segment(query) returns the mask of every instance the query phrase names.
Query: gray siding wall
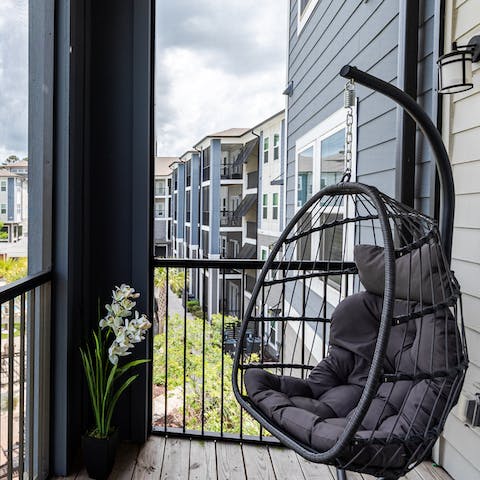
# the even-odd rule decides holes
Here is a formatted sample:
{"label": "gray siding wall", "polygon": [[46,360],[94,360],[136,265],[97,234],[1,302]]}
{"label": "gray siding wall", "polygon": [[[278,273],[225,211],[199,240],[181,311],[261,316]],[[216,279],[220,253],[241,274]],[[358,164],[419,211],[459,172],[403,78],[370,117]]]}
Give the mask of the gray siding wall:
{"label": "gray siding wall", "polygon": [[[288,81],[293,81],[294,92],[288,100],[287,126],[286,221],[290,220],[295,210],[295,141],[343,106],[343,92],[345,81],[338,74],[343,65],[351,64],[396,85],[398,74],[399,0],[371,0],[366,3],[362,0],[320,0],[302,31],[297,36],[297,0],[290,0],[290,15]],[[397,108],[391,101],[380,95],[357,85],[356,89],[359,100],[357,112],[357,181],[374,185],[393,197],[396,193],[395,175],[397,156],[396,146],[397,124]],[[422,91],[422,102],[428,107],[431,103],[432,67],[433,21],[434,1],[425,1],[422,10],[421,32],[423,39],[420,46],[422,50],[420,68]],[[418,195],[423,199],[430,194],[429,185],[419,182]],[[428,154],[421,166],[430,182]]]}

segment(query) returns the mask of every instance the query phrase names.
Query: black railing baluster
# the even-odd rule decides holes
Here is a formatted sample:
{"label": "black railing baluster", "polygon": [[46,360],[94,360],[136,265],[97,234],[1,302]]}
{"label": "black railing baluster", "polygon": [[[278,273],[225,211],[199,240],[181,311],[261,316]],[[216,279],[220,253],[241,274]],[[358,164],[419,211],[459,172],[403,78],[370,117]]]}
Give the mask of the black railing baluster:
{"label": "black railing baluster", "polygon": [[[223,438],[224,428],[224,369],[225,333],[225,313],[224,308],[222,309],[221,332],[221,340],[222,344],[221,353],[221,389],[220,424],[220,434]],[[224,268],[222,271],[222,298],[223,306],[225,308],[226,288],[226,271]]]}
{"label": "black railing baluster", "polygon": [[[183,434],[186,430],[186,383],[187,361],[187,313],[186,304],[185,302],[184,313],[184,340],[183,363]],[[185,296],[187,289],[187,270],[184,266],[184,288],[183,295]]]}
{"label": "black railing baluster", "polygon": [[19,479],[23,479],[24,473],[24,446],[25,438],[24,434],[25,398],[25,312],[25,308],[26,296],[24,292],[20,298],[20,348],[19,371],[19,459],[18,463],[19,471]]}
{"label": "black railing baluster", "polygon": [[[240,406],[240,439],[243,439],[243,407]],[[242,269],[241,280],[241,292],[245,291],[245,287],[246,273],[245,269]],[[241,297],[241,304],[242,318],[245,311],[245,303],[244,294]],[[240,372],[240,382],[242,393],[243,395],[244,393],[243,371],[243,369]],[[244,353],[241,354],[241,361],[240,363],[243,367],[244,361]],[[245,345],[241,344],[239,348],[245,351]]]}
{"label": "black railing baluster", "polygon": [[15,302],[13,299],[8,302],[9,313],[8,318],[8,394],[8,406],[7,443],[8,447],[7,456],[7,468],[9,480],[13,477],[13,412],[14,390],[14,357],[15,353],[14,336],[15,331],[14,324],[14,312]]}
{"label": "black railing baluster", "polygon": [[[205,419],[205,350],[206,328],[206,314],[205,309],[201,309],[203,310],[202,315],[202,396],[201,425],[201,429],[202,435],[204,435]],[[205,291],[203,297],[203,303],[205,306]]]}
{"label": "black railing baluster", "polygon": [[164,407],[164,431],[167,431],[168,405],[167,406],[168,400],[168,338],[169,316],[169,269],[167,266],[165,269],[165,282],[166,296],[165,319],[165,380]]}

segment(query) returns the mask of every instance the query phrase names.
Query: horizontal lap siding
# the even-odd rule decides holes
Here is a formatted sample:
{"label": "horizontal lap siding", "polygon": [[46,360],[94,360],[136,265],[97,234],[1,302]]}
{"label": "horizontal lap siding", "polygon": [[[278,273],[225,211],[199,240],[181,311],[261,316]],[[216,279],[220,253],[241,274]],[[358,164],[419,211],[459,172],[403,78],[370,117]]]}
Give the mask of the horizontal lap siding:
{"label": "horizontal lap siding", "polygon": [[[467,340],[470,364],[463,391],[470,393],[480,392],[480,282],[480,179],[480,150],[478,140],[480,136],[480,69],[477,63],[474,68],[474,88],[464,93],[445,97],[444,137],[448,144],[451,159],[456,190],[456,211],[454,233],[452,267],[462,287]],[[456,478],[468,480],[480,478],[480,428],[472,428],[465,425],[454,412],[448,419],[439,450],[439,460],[448,471]],[[457,1],[454,3],[453,10],[448,10],[446,27],[448,32],[446,44],[456,40],[461,44],[467,43],[470,37],[480,32],[480,0]]]}
{"label": "horizontal lap siding", "polygon": [[[290,4],[291,12],[289,56],[289,80],[294,81],[294,91],[288,103],[287,178],[286,192],[287,222],[295,211],[295,141],[343,106],[343,90],[345,82],[338,74],[343,65],[351,64],[381,77],[395,84],[397,76],[398,24],[398,0],[355,1],[321,0],[299,36],[297,34],[297,0],[292,0]],[[395,176],[395,137],[396,127],[395,108],[393,104],[379,95],[357,86],[357,95],[360,99],[358,109],[358,145],[357,180],[375,184],[390,194],[394,194]]]}

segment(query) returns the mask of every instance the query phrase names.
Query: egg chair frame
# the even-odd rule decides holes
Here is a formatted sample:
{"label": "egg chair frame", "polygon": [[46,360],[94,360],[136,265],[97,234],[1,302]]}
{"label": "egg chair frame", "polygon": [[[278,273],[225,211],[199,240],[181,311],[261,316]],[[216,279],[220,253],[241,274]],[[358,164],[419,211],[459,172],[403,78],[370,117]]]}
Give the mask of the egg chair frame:
{"label": "egg chair frame", "polygon": [[[384,468],[377,466],[361,468],[339,459],[358,430],[378,390],[379,382],[384,380],[383,367],[394,315],[396,262],[397,254],[392,233],[392,214],[386,207],[390,200],[373,187],[361,184],[347,182],[327,187],[309,199],[293,218],[274,246],[260,274],[253,290],[251,300],[246,309],[234,358],[232,378],[233,391],[241,406],[282,443],[312,462],[329,464],[337,466],[337,477],[342,480],[346,478],[345,469],[356,470],[383,478],[396,479],[421,461],[430,450],[443,427],[447,414],[458,399],[468,362],[468,356],[464,336],[459,286],[452,279],[453,291],[448,308],[459,303],[461,310],[455,312],[460,330],[462,351],[444,413],[437,422],[436,434],[423,443],[420,451],[416,452],[410,464],[396,468]],[[303,215],[324,197],[341,196],[364,196],[376,211],[375,219],[382,234],[384,267],[383,303],[375,347],[366,381],[360,398],[343,431],[332,447],[325,451],[319,451],[293,437],[259,409],[245,393],[242,385],[244,371],[250,367],[244,365],[242,346],[249,324],[255,316],[256,301],[262,290],[262,286],[272,266],[278,269],[306,269],[306,263],[293,260],[283,263],[275,260],[293,227],[300,221]],[[446,265],[450,265],[451,257],[455,196],[452,172],[449,159],[439,132],[428,116],[412,98],[396,87],[352,66],[346,66],[341,69],[340,75],[383,94],[396,102],[414,119],[429,141],[435,159],[440,182],[440,233]],[[315,268],[323,268],[338,272],[355,271],[356,263],[328,261],[325,265],[315,264]],[[410,210],[412,215],[418,215],[414,210]],[[429,243],[427,238],[421,242]]]}

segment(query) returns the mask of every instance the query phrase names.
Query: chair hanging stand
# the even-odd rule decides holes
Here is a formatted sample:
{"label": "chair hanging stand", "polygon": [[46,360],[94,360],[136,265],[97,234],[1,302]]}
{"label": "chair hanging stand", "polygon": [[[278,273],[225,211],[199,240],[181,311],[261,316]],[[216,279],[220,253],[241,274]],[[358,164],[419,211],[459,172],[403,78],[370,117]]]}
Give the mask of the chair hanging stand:
{"label": "chair hanging stand", "polygon": [[[307,460],[336,466],[338,480],[346,479],[348,469],[386,479],[398,479],[424,459],[441,433],[448,414],[458,400],[468,364],[460,289],[450,267],[455,195],[451,167],[441,136],[429,117],[413,99],[399,89],[354,67],[344,66],[339,75],[385,95],[401,105],[417,123],[431,145],[440,179],[440,226],[431,218],[402,204],[371,186],[347,181],[325,187],[301,206],[275,244],[259,275],[244,315],[234,359],[232,378],[233,391],[240,405],[270,433]],[[253,333],[262,339],[259,352],[248,349],[248,335]]]}

